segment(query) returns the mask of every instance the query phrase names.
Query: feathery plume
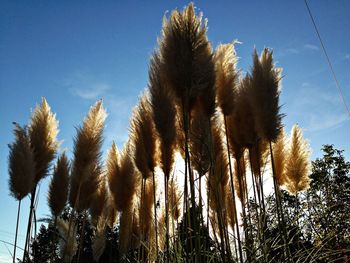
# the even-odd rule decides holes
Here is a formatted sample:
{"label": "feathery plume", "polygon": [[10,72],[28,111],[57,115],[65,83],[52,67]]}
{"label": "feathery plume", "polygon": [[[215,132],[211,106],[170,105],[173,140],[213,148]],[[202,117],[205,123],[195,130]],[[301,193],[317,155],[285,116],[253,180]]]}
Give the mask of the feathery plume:
{"label": "feathery plume", "polygon": [[226,196],[227,218],[229,224],[233,231],[235,229],[236,219],[236,213],[237,213],[234,200],[233,201],[233,196],[230,185],[228,184],[227,183]]}
{"label": "feathery plume", "polygon": [[128,142],[122,153],[120,160],[120,164],[118,166],[117,153],[117,149],[114,143],[109,153],[108,161],[107,170],[109,185],[110,190],[113,197],[115,208],[119,211],[124,211],[128,209],[132,206],[133,197],[136,190],[136,179],[134,166],[130,156],[129,155],[130,147]]}
{"label": "feathery plume", "polygon": [[240,82],[239,86],[238,86],[236,94],[235,107],[233,114],[234,118],[235,127],[231,127],[231,130],[234,129],[236,140],[240,142],[243,147],[250,148],[256,143],[258,139],[258,135],[256,131],[253,112],[251,103],[249,91],[251,88],[251,78],[247,74]]}
{"label": "feathery plume", "polygon": [[102,215],[103,215],[104,211],[108,198],[108,193],[106,187],[106,178],[104,173],[100,178],[98,188],[93,197],[92,200],[90,208],[91,219],[94,225],[96,225]]}
{"label": "feathery plume", "polygon": [[73,258],[76,253],[78,247],[76,239],[76,228],[74,220],[72,223],[73,224],[69,232],[69,224],[65,221],[59,218],[58,217],[57,223],[57,227],[61,238],[59,244],[61,255],[62,260],[63,258],[63,262],[71,262]]}
{"label": "feathery plume", "polygon": [[119,246],[119,252],[123,255],[127,252],[131,244],[133,227],[133,216],[132,209],[128,208],[122,212],[120,219],[120,227]]}
{"label": "feathery plume", "polygon": [[273,62],[272,51],[265,48],[259,59],[257,52],[254,49],[253,60],[253,64],[251,82],[252,80],[250,97],[252,101],[256,127],[260,137],[272,142],[275,142],[282,127],[282,119],[284,115],[280,113],[279,99],[280,91],[281,69],[274,66]]}
{"label": "feathery plume", "polygon": [[161,167],[165,175],[169,177],[174,161],[174,150],[176,146],[176,125],[175,127],[176,109],[173,100],[174,97],[171,91],[167,86],[162,78],[160,67],[160,60],[159,56],[156,52],[151,59],[149,69],[149,86],[151,97],[151,104],[155,126],[159,135],[160,143],[160,149]]}
{"label": "feathery plume", "polygon": [[215,62],[216,80],[215,85],[218,103],[222,111],[225,116],[232,114],[234,109],[236,88],[237,86],[238,74],[236,70],[237,60],[236,54],[233,43],[222,45],[221,43],[216,49],[214,58]]}
{"label": "feathery plume", "polygon": [[197,109],[193,111],[193,117],[191,121],[190,133],[189,134],[190,142],[190,146],[191,152],[190,152],[192,164],[194,169],[198,172],[201,177],[206,174],[210,167],[211,161],[210,150],[211,152],[211,138],[210,140],[211,133],[210,129],[211,129],[209,120],[205,114],[201,111]]}
{"label": "feathery plume", "polygon": [[56,138],[58,133],[58,122],[55,115],[51,111],[51,109],[47,102],[45,98],[42,98],[41,104],[35,108],[33,112],[31,117],[31,121],[29,127],[29,134],[31,146],[33,150],[34,156],[35,166],[35,185],[43,178],[47,176],[49,167],[51,162],[55,157],[59,144]]}
{"label": "feathery plume", "polygon": [[145,180],[145,190],[142,196],[142,200],[140,200],[141,205],[140,206],[139,214],[140,222],[140,229],[143,237],[146,241],[149,237],[149,236],[152,224],[152,218],[153,210],[152,210],[154,202],[152,201],[154,200],[153,195],[153,181],[151,180]]}
{"label": "feathery plume", "polygon": [[154,171],[156,164],[156,138],[155,129],[150,106],[149,97],[149,93],[144,93],[141,97],[138,107],[134,111],[131,124],[131,132],[132,142],[134,150],[133,158],[136,166],[141,173],[142,177],[146,179],[150,177]]}
{"label": "feathery plume", "polygon": [[103,229],[97,231],[94,238],[92,242],[92,247],[93,257],[94,261],[98,262],[104,251],[106,246],[106,235],[104,227]]}
{"label": "feathery plume", "polygon": [[50,208],[52,215],[56,217],[61,213],[65,206],[67,201],[68,196],[69,176],[70,164],[64,152],[58,159],[55,167],[54,168],[53,176],[51,182],[49,186],[48,199],[48,204]]}
{"label": "feathery plume", "polygon": [[241,158],[244,152],[244,148],[240,135],[240,123],[241,119],[240,118],[237,114],[233,114],[226,117],[227,125],[227,132],[226,136],[228,136],[229,145],[231,150],[232,155],[237,159]]}
{"label": "feathery plume", "polygon": [[280,186],[284,185],[286,180],[285,175],[285,164],[287,152],[286,145],[286,141],[284,129],[282,127],[280,134],[279,134],[277,139],[273,146],[273,150],[274,164],[275,172],[277,183]]}
{"label": "feathery plume", "polygon": [[174,220],[177,221],[180,216],[180,198],[177,185],[173,177],[172,178],[170,181],[169,188],[169,205],[170,211]]}
{"label": "feathery plume", "polygon": [[263,139],[261,139],[256,143],[255,143],[251,149],[251,163],[253,172],[256,177],[260,176],[261,172],[262,174],[263,169],[266,165],[269,153],[268,148],[269,145],[267,141]]}
{"label": "feathery plume", "polygon": [[214,85],[215,81],[214,66],[212,51],[212,47],[207,38],[207,25],[206,21],[202,22],[202,15],[196,16],[194,6],[191,2],[182,12],[175,10],[171,13],[169,20],[164,17],[163,21],[162,36],[159,40],[160,52],[162,59],[162,73],[169,84],[169,88],[173,90],[180,102],[185,104],[186,111],[190,111],[198,97],[204,101],[206,111],[210,116],[214,113],[215,107],[215,100]]}
{"label": "feathery plume", "polygon": [[[246,199],[246,190],[245,192],[246,186],[246,182],[245,178],[246,174],[246,161],[244,155],[239,159],[239,161],[236,160],[234,168],[235,172],[235,175],[234,180],[236,193],[241,202],[244,204]],[[239,164],[239,168],[238,166]]]}
{"label": "feathery plume", "polygon": [[105,120],[107,116],[105,109],[103,108],[102,101],[98,101],[90,110],[84,121],[83,126],[77,129],[77,134],[74,141],[74,152],[73,150],[74,157],[72,167],[72,174],[70,180],[70,204],[78,210],[83,210],[89,208],[93,197],[97,189],[99,178],[102,173],[101,154],[101,148],[103,140],[103,136],[102,136]]}
{"label": "feathery plume", "polygon": [[309,146],[307,142],[304,138],[301,130],[298,125],[294,125],[292,129],[288,156],[285,167],[286,171],[287,189],[290,193],[295,194],[301,191],[305,190],[309,187],[310,161],[309,162],[310,151]]}
{"label": "feathery plume", "polygon": [[[212,151],[213,167],[210,171],[207,183],[208,192],[210,201],[209,205],[212,211],[216,213],[212,222],[216,222],[219,230],[223,231],[224,217],[224,209],[226,209],[226,194],[227,186],[229,178],[228,171],[228,158],[226,153],[223,148],[222,136],[222,131],[219,129],[220,125],[216,119],[216,124],[212,128],[212,137],[213,147]],[[224,239],[223,232],[221,232],[221,239]]]}
{"label": "feathery plume", "polygon": [[9,188],[11,196],[12,196],[19,201],[21,200],[32,191],[34,181],[35,171],[35,166],[33,152],[30,146],[30,141],[28,136],[26,127],[22,127],[15,123],[14,133],[15,137],[15,141],[11,144],[9,146],[10,151],[8,160],[9,164],[8,171],[9,169]]}

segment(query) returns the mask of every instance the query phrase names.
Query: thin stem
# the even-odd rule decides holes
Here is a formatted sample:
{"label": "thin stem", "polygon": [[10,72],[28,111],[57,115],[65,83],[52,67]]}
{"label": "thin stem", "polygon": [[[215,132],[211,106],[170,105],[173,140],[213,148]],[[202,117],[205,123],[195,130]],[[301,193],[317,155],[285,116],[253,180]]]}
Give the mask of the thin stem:
{"label": "thin stem", "polygon": [[154,217],[155,231],[156,247],[156,263],[158,260],[158,253],[159,255],[158,248],[158,236],[157,219],[157,215],[156,192],[155,178],[155,174],[153,170],[153,172],[153,190],[154,207]]}
{"label": "thin stem", "polygon": [[[26,257],[28,256],[27,253],[27,245],[29,248],[29,241],[30,231],[32,224],[32,218],[34,206],[34,202],[36,193],[36,189],[37,185],[36,184],[31,193],[31,197],[30,208],[28,222],[26,236],[25,244],[24,249],[23,257],[22,261],[25,262]],[[29,252],[29,249],[28,250]]]}
{"label": "thin stem", "polygon": [[236,226],[237,237],[239,254],[240,258],[240,262],[243,263],[243,258],[242,247],[240,237],[239,229],[238,218],[236,209],[235,192],[233,181],[233,174],[231,160],[230,150],[228,136],[228,132],[226,116],[224,116],[224,121],[226,142],[228,157],[229,164],[230,180],[230,184],[231,188],[232,198],[234,205],[234,209],[235,209],[234,213]]}
{"label": "thin stem", "polygon": [[15,240],[14,246],[13,259],[13,263],[15,263],[16,258],[16,254],[17,240],[18,233],[19,219],[20,212],[21,206],[21,200],[19,200],[18,203],[18,207],[17,216],[16,225]]}
{"label": "thin stem", "polygon": [[169,262],[169,218],[168,211],[169,213],[168,200],[168,174],[165,174],[164,177],[164,186],[165,196],[164,194],[165,202],[165,212],[166,230],[166,236],[165,240],[166,242],[165,246],[166,256],[166,262]]}

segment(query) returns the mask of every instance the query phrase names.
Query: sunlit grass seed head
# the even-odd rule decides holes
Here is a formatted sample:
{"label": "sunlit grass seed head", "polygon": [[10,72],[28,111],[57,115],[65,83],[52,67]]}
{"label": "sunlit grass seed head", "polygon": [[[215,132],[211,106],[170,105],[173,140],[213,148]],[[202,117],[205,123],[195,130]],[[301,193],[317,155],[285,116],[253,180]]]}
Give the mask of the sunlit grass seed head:
{"label": "sunlit grass seed head", "polygon": [[89,112],[84,120],[82,127],[77,128],[77,134],[74,140],[74,144],[72,168],[72,172],[70,180],[70,204],[79,210],[89,209],[94,193],[96,192],[100,176],[103,172],[101,158],[101,148],[103,140],[103,133],[104,125],[107,114],[102,104],[102,101],[97,101],[95,105],[91,107]]}
{"label": "sunlit grass seed head", "polygon": [[175,156],[176,142],[176,127],[175,123],[177,114],[174,102],[174,94],[169,88],[167,83],[164,79],[162,74],[160,58],[158,53],[154,53],[151,59],[149,69],[149,80],[150,100],[154,123],[159,137],[159,148],[160,152],[159,159],[160,166],[164,172],[165,176],[169,176],[173,166]]}
{"label": "sunlit grass seed head", "polygon": [[[160,48],[162,67],[164,76],[169,85],[169,88],[173,89],[176,96],[183,103],[188,104],[184,107],[192,108],[193,104],[201,94],[214,94],[214,103],[215,101],[215,95],[212,91],[215,83],[214,64],[212,57],[212,48],[210,43],[207,38],[207,22],[202,20],[202,15],[196,15],[194,6],[191,2],[182,12],[175,10],[171,13],[169,19],[164,18],[161,38],[158,40]],[[207,111],[213,111],[212,106],[213,101],[207,101]]]}
{"label": "sunlit grass seed head", "polygon": [[59,142],[57,141],[58,127],[58,122],[55,115],[52,111],[45,98],[42,98],[41,104],[36,107],[33,112],[31,118],[29,126],[29,134],[31,146],[33,150],[34,156],[34,160],[36,165],[35,170],[35,185],[43,178],[48,175],[48,173],[51,161],[55,158],[57,150],[59,146]]}
{"label": "sunlit grass seed head", "polygon": [[239,75],[236,69],[237,61],[236,53],[234,47],[234,43],[228,44],[220,44],[216,49],[214,58],[215,62],[215,68],[216,78],[215,87],[217,96],[218,104],[222,111],[223,115],[229,115],[233,112],[235,104],[235,100],[236,88],[237,88]]}
{"label": "sunlit grass seed head", "polygon": [[53,176],[51,182],[49,186],[48,197],[48,204],[50,208],[52,215],[57,217],[61,213],[65,206],[67,201],[68,195],[69,180],[70,164],[64,152],[58,159],[53,171]]}
{"label": "sunlit grass seed head", "polygon": [[302,131],[298,125],[294,125],[292,129],[290,141],[288,157],[287,158],[285,168],[287,184],[286,185],[289,192],[293,194],[306,190],[309,186],[310,179],[309,176],[311,170],[310,155],[311,154],[308,142],[303,138]]}
{"label": "sunlit grass seed head", "polygon": [[251,76],[252,81],[250,99],[251,97],[255,120],[256,127],[260,137],[269,141],[274,142],[277,138],[283,126],[282,123],[282,119],[284,115],[280,113],[279,97],[281,89],[281,69],[274,66],[272,53],[269,49],[265,48],[259,58],[256,50],[254,50],[253,57],[253,66]]}
{"label": "sunlit grass seed head", "polygon": [[35,167],[34,157],[26,127],[22,127],[15,123],[14,133],[15,139],[13,143],[8,146],[10,150],[8,159],[9,185],[10,194],[17,200],[21,200],[31,192],[34,185]]}
{"label": "sunlit grass seed head", "polygon": [[154,125],[149,99],[149,95],[147,92],[142,95],[140,99],[139,104],[134,110],[133,115],[131,121],[130,133],[133,149],[133,155],[134,163],[145,179],[149,178],[152,174],[156,165],[157,160],[156,143],[156,131]]}

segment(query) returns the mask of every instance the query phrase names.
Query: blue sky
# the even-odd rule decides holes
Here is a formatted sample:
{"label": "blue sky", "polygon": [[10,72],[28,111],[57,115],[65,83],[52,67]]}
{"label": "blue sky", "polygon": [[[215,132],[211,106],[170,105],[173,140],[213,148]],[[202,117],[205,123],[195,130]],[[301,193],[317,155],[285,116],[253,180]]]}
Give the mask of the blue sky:
{"label": "blue sky", "polygon": [[[7,184],[8,177],[7,168],[8,144],[13,140],[11,123],[15,121],[25,125],[29,121],[31,111],[44,95],[60,121],[59,139],[63,141],[61,149],[67,149],[70,155],[75,128],[79,125],[92,104],[98,99],[102,98],[109,114],[105,133],[104,154],[114,139],[121,148],[128,135],[128,123],[132,108],[137,102],[138,96],[147,84],[147,71],[149,57],[156,46],[161,27],[162,16],[174,8],[183,8],[187,1],[67,1],[0,1],[0,96],[2,100],[0,107],[0,240],[13,242],[17,204],[9,195]],[[195,4],[208,20],[208,36],[214,47],[219,43],[225,43],[236,39],[243,43],[236,46],[239,58],[239,67],[243,72],[250,69],[252,52],[255,45],[259,52],[265,47],[273,48],[277,65],[284,68],[281,100],[282,110],[287,116],[283,119],[288,132],[294,123],[298,123],[304,130],[305,137],[309,139],[313,152],[312,158],[320,156],[321,144],[332,143],[345,151],[349,160],[350,153],[350,119],[343,106],[305,6],[304,1],[196,1]],[[350,2],[346,0],[332,1],[320,1],[310,0],[310,5],[347,101],[350,105],[350,47],[349,21]],[[48,216],[46,204],[48,178],[41,183],[38,218]],[[22,247],[23,238],[28,210],[22,209],[19,243]],[[9,254],[5,245],[0,241],[0,262],[7,262]],[[22,207],[29,206],[27,198]]]}

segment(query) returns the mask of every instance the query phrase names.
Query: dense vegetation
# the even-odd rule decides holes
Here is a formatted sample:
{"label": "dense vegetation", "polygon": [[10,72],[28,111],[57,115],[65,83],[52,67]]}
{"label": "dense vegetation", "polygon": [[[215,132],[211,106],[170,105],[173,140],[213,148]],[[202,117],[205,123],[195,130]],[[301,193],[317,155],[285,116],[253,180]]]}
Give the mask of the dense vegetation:
{"label": "dense vegetation", "polygon": [[[11,194],[18,202],[18,213],[20,213],[21,200],[29,194],[31,200],[23,262],[258,262],[346,262],[350,254],[349,243],[350,164],[344,160],[342,152],[329,145],[324,146],[324,157],[315,161],[311,167],[309,159],[310,150],[300,128],[295,124],[289,137],[284,132],[279,102],[281,70],[274,65],[272,51],[264,49],[260,57],[254,49],[252,71],[244,76],[236,69],[237,59],[233,43],[219,45],[214,52],[206,34],[207,26],[191,4],[181,12],[176,10],[164,21],[158,49],[152,55],[149,67],[149,83],[131,117],[129,138],[121,152],[113,142],[106,161],[102,160],[103,129],[107,115],[101,100],[92,106],[74,138],[73,156],[70,161],[64,152],[58,155],[58,121],[44,98],[34,111],[28,126],[14,125],[15,141],[10,145],[9,164],[9,186]],[[52,174],[48,197],[48,205],[52,214],[47,227],[42,225],[38,233],[34,229],[37,186],[48,174]],[[184,166],[179,173],[175,167],[176,153],[184,160]],[[16,255],[17,228],[13,255]],[[56,159],[56,163],[51,170],[52,162]]]}

